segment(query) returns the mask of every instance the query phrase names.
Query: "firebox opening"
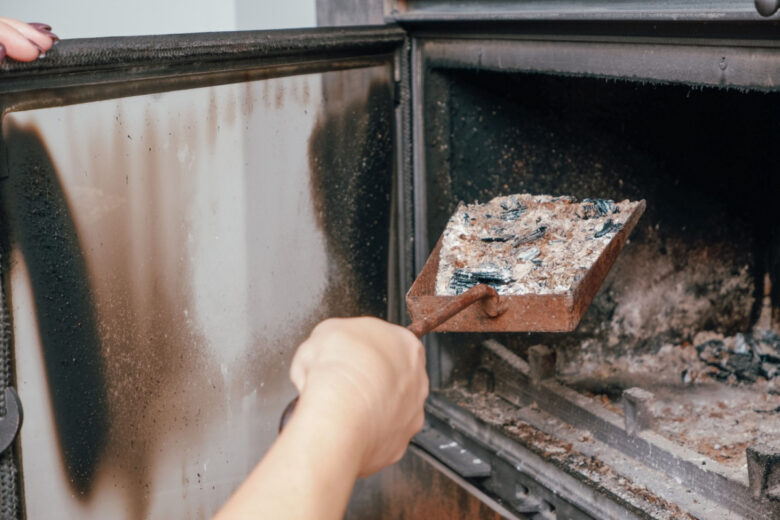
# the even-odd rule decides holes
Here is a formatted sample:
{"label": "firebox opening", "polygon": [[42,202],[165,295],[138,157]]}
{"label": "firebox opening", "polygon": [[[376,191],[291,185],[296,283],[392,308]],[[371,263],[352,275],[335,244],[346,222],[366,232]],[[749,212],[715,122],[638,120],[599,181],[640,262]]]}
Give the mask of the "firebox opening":
{"label": "firebox opening", "polygon": [[[521,436],[526,429],[543,431],[565,441],[571,431],[574,445],[564,442],[562,454],[589,453],[576,439],[614,438],[611,428],[625,420],[626,443],[621,452],[673,476],[676,468],[632,449],[635,428],[648,429],[692,456],[685,486],[722,503],[705,473],[714,469],[729,477],[720,483],[740,497],[748,481],[746,448],[780,437],[780,219],[775,209],[780,193],[780,94],[584,77],[434,68],[424,77],[424,110],[427,234],[433,244],[459,202],[486,201],[501,194],[529,193],[648,201],[646,211],[575,332],[564,334],[437,334],[438,362],[432,380],[441,382],[433,397],[454,403],[511,438],[547,454],[538,433]],[[542,344],[555,353],[556,375],[534,376],[528,348]],[[630,478],[639,483],[649,474],[640,470]],[[590,413],[612,415],[606,424]]]}
{"label": "firebox opening", "polygon": [[[775,205],[780,193],[780,156],[774,151],[780,139],[780,94],[587,78],[464,70],[434,69],[426,76],[425,111],[428,235],[434,241],[459,201],[485,201],[497,195],[521,192],[647,201],[647,211],[578,328],[573,334],[517,334],[493,337],[522,354],[529,345],[542,343],[556,347],[560,362],[572,361],[584,350],[599,349],[611,355],[657,352],[664,344],[691,343],[702,330],[729,336],[752,329],[760,315],[766,272],[772,283],[771,304],[777,317],[780,299],[780,230]],[[442,380],[467,376],[462,367],[475,366],[463,346],[480,341],[475,335],[443,335],[438,339],[453,369]]]}

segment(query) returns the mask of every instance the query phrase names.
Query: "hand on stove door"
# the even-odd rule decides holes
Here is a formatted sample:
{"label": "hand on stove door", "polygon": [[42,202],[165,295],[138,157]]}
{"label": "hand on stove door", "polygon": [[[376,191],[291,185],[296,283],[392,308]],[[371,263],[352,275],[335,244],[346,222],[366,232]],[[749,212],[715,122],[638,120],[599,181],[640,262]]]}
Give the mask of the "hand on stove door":
{"label": "hand on stove door", "polygon": [[373,318],[329,319],[318,325],[295,354],[289,375],[301,394],[294,414],[269,451],[216,517],[220,520],[231,518],[318,519],[342,519],[355,479],[373,473],[401,458],[411,438],[423,425],[423,406],[428,390],[424,351],[421,342],[407,329]]}
{"label": "hand on stove door", "polygon": [[35,23],[28,24],[11,18],[0,17],[0,62],[2,62],[6,57],[25,62],[33,61],[50,49],[60,39],[51,31],[51,27],[45,24]]}

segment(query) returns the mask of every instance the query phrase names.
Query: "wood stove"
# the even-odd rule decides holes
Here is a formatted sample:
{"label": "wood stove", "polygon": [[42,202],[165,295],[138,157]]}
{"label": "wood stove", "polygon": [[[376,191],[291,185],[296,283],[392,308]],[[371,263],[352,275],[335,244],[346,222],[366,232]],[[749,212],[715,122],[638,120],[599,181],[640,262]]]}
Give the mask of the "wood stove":
{"label": "wood stove", "polygon": [[[432,388],[425,427],[400,465],[358,484],[348,518],[778,518],[780,514],[780,385],[772,335],[780,324],[780,238],[775,206],[780,168],[780,21],[758,14],[752,2],[547,2],[406,0],[349,7],[349,2],[319,2],[325,24],[372,22],[369,27],[64,41],[44,62],[1,65],[3,257],[4,313],[0,388],[17,387],[27,420],[13,446],[2,454],[3,506],[8,517],[40,517],[58,511],[89,518],[121,513],[129,518],[211,515],[270,442],[281,410],[293,392],[283,373],[290,354],[308,326],[328,315],[373,314],[404,322],[403,297],[457,204],[516,192],[647,200],[647,211],[577,331],[567,335],[438,334],[426,342]],[[290,279],[301,250],[310,256],[298,299],[273,280]],[[279,315],[292,317],[289,328],[273,326]],[[279,227],[279,214],[301,219]],[[280,115],[292,105],[300,119]],[[270,306],[264,295],[284,295]]]}

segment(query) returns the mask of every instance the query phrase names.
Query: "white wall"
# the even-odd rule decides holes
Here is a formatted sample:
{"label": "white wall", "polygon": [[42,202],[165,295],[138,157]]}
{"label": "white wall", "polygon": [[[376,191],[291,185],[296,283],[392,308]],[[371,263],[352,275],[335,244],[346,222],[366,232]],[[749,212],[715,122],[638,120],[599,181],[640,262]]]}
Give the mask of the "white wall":
{"label": "white wall", "polygon": [[28,21],[48,23],[61,38],[83,38],[107,36],[121,36],[262,29],[312,27],[316,25],[315,0],[285,0],[281,2],[274,0],[136,0],[132,2],[125,0],[82,0],[78,2],[66,2],[55,0],[32,2],[28,0],[3,0],[0,15]]}

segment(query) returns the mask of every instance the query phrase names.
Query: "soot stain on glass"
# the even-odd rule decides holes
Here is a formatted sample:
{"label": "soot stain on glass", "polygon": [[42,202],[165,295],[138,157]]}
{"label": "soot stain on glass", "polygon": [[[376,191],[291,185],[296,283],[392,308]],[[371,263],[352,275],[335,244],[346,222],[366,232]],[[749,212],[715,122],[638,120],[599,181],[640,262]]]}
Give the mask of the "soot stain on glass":
{"label": "soot stain on glass", "polygon": [[12,221],[11,240],[23,253],[30,277],[47,378],[61,454],[70,484],[77,497],[89,497],[98,466],[107,444],[109,423],[105,369],[93,297],[88,281],[86,261],[79,244],[78,233],[49,153],[36,131],[7,124],[4,138],[7,149],[14,149],[8,166],[11,174],[2,184],[6,227]]}
{"label": "soot stain on glass", "polygon": [[333,314],[345,316],[359,313],[385,317],[387,302],[387,269],[388,263],[391,195],[393,164],[393,142],[392,137],[393,105],[388,82],[374,80],[365,99],[351,102],[341,110],[330,110],[320,117],[309,140],[309,158],[311,174],[311,187],[317,224],[324,232],[327,243],[329,279],[340,283],[330,285],[324,301]]}

